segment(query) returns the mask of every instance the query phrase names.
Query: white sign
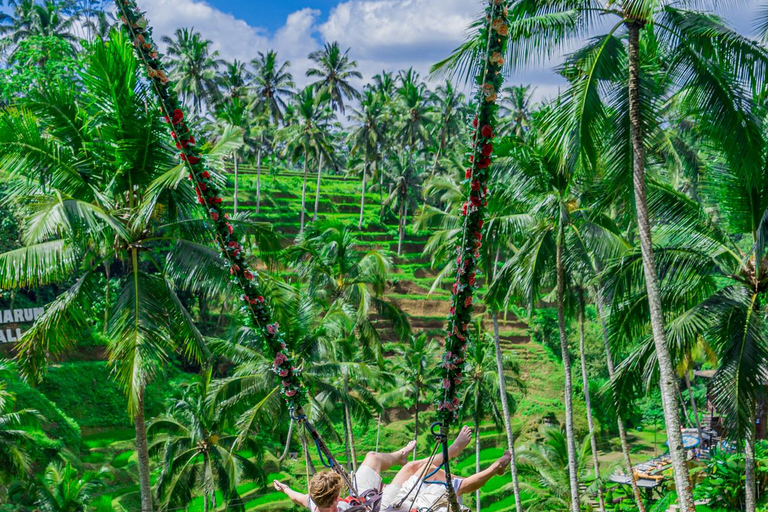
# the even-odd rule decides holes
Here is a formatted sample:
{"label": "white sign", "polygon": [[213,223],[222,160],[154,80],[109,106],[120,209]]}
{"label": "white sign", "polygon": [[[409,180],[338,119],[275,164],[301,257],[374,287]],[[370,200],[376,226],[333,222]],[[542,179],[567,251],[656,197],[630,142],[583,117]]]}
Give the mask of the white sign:
{"label": "white sign", "polygon": [[22,336],[22,329],[17,324],[26,324],[33,323],[37,318],[43,314],[45,310],[42,308],[32,308],[0,310],[0,344],[7,343],[14,343],[20,340]]}

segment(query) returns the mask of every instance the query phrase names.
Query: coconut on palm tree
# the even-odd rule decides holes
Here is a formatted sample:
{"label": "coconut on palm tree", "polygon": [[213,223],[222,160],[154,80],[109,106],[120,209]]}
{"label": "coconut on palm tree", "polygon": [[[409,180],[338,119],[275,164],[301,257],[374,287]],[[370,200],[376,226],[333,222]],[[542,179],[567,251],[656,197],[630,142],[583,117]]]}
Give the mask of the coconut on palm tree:
{"label": "coconut on palm tree", "polygon": [[338,42],[324,44],[323,49],[313,52],[309,56],[315,67],[310,68],[307,72],[307,76],[319,78],[311,85],[329,95],[331,107],[343,115],[345,111],[344,101],[358,99],[361,95],[350,82],[351,79],[362,79],[362,74],[356,70],[357,62],[349,58],[349,49],[342,52]]}

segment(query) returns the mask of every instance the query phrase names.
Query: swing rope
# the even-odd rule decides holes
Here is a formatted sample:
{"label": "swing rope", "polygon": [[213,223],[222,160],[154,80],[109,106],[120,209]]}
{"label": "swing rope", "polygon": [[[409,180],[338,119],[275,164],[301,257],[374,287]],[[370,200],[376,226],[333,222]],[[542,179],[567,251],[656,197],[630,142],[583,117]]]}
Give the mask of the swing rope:
{"label": "swing rope", "polygon": [[488,203],[488,184],[498,108],[496,101],[503,82],[502,71],[509,35],[506,0],[488,0],[485,23],[480,30],[480,39],[485,41],[485,47],[479,55],[482,59],[482,66],[476,80],[478,86],[476,115],[473,121],[474,132],[469,167],[465,174],[465,182],[469,188],[468,198],[461,208],[463,220],[461,241],[457,246],[456,277],[452,292],[452,305],[448,321],[448,328],[442,365],[443,389],[442,396],[438,393],[438,416],[440,425],[439,440],[443,448],[443,466],[446,476],[445,485],[450,511],[460,512],[460,507],[452,479],[448,449],[448,437],[451,425],[459,419],[461,404],[458,392],[463,381],[469,328],[472,321],[474,294],[479,285],[477,278],[482,244],[485,210]]}
{"label": "swing rope", "polygon": [[163,65],[147,19],[134,0],[114,0],[123,27],[134,47],[139,60],[144,66],[147,78],[158,98],[162,115],[171,128],[171,136],[179,152],[180,159],[194,185],[198,201],[206,210],[207,225],[213,233],[213,238],[230,273],[232,282],[242,290],[241,309],[247,325],[255,330],[269,352],[274,355],[272,369],[281,381],[281,393],[293,418],[307,429],[314,439],[322,460],[343,478],[353,496],[357,494],[347,472],[330,451],[315,428],[308,420],[302,409],[306,391],[302,382],[300,369],[295,366],[283,334],[274,318],[269,301],[262,292],[257,273],[247,264],[246,249],[223,207],[223,199],[219,185],[211,172],[207,169],[204,156],[196,146],[196,140],[185,119],[181,104]]}

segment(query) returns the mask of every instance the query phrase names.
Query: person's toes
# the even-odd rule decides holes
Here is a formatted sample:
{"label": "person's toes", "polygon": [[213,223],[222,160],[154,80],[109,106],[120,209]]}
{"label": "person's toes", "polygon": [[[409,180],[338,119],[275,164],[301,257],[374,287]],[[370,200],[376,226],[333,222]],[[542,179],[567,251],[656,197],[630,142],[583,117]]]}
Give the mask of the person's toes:
{"label": "person's toes", "polygon": [[274,488],[278,491],[283,492],[283,486],[279,481],[275,480],[274,479],[273,484]]}

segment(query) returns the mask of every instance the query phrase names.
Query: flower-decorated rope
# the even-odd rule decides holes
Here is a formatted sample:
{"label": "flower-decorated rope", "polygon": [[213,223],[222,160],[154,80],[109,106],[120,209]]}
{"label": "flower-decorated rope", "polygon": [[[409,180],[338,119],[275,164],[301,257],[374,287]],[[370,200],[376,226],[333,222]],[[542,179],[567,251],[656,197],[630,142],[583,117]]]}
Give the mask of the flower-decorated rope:
{"label": "flower-decorated rope", "polygon": [[477,95],[478,111],[473,123],[472,148],[464,183],[469,189],[468,199],[461,207],[461,217],[463,221],[462,237],[457,246],[457,271],[452,293],[452,305],[448,319],[448,327],[442,366],[442,389],[438,396],[438,417],[446,429],[458,419],[460,408],[459,391],[464,378],[465,357],[473,311],[473,304],[478,283],[478,272],[485,211],[488,201],[487,183],[490,175],[498,107],[496,101],[503,82],[502,70],[508,42],[509,26],[507,15],[506,0],[490,0],[486,10],[486,22],[480,30],[480,37],[488,43],[480,73],[476,78],[478,89]]}
{"label": "flower-decorated rope", "polygon": [[246,324],[255,329],[274,358],[273,370],[281,380],[281,392],[288,406],[295,414],[300,415],[305,391],[300,378],[300,372],[294,365],[278,323],[273,321],[269,302],[261,291],[256,274],[247,263],[246,250],[223,208],[222,194],[205,165],[205,158],[197,148],[195,138],[185,120],[185,116],[172,82],[164,71],[159,52],[144,14],[139,9],[135,0],[115,0],[120,18],[146,70],[146,75],[158,95],[161,114],[170,126],[170,134],[179,152],[179,157],[189,171],[189,178],[194,184],[199,203],[205,207],[206,216],[210,220],[216,243],[229,270],[232,280],[241,290],[242,311],[246,319]]}

